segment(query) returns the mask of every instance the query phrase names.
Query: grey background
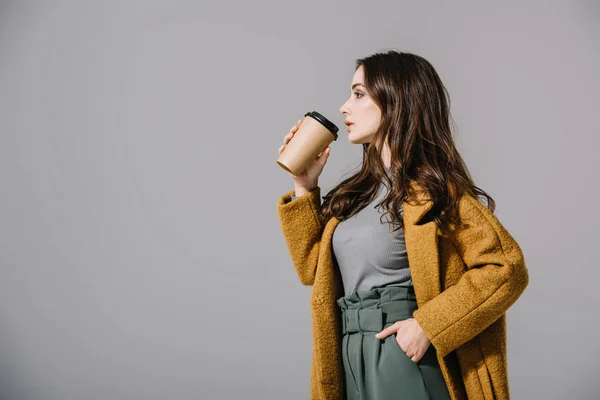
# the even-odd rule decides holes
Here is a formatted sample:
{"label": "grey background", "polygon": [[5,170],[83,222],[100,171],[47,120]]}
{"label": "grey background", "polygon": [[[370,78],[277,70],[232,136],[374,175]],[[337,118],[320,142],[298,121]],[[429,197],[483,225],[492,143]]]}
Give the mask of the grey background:
{"label": "grey background", "polygon": [[591,1],[523,1],[501,2],[400,1],[208,2],[178,1],[0,1],[0,400],[17,399],[308,399],[311,345],[309,292],[297,279],[277,220],[276,199],[292,187],[291,177],[276,165],[277,150],[290,127],[309,110],[319,110],[341,127],[320,183],[324,194],[359,165],[362,148],[348,142],[339,108],[348,97],[355,59],[391,48],[417,53],[432,62],[450,91],[459,147],[477,183],[497,200],[497,216],[522,246],[530,272],[530,286],[508,313],[509,378],[514,399],[598,399],[600,368],[598,266],[598,181],[599,5]]}

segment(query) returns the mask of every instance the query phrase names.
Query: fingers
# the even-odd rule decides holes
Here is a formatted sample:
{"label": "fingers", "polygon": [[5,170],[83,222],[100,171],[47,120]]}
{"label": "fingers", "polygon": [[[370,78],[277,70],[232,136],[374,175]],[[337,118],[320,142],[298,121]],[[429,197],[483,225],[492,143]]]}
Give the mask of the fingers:
{"label": "fingers", "polygon": [[[400,342],[399,339],[398,335],[397,334],[395,339],[399,347],[406,353],[407,353],[408,349],[409,348],[404,348]],[[411,357],[410,355],[409,357]]]}
{"label": "fingers", "polygon": [[403,346],[401,342],[399,341],[398,336],[395,337],[396,341],[398,345],[411,360],[416,363],[420,361],[422,358],[425,352],[421,349],[417,348],[415,348],[414,344],[412,347],[407,345]]}
{"label": "fingers", "polygon": [[301,122],[301,120],[299,120],[297,124],[292,127],[289,132],[284,138],[283,143],[285,145],[289,142],[297,130]]}
{"label": "fingers", "polygon": [[331,150],[330,146],[327,146],[321,153],[318,157],[318,161],[322,164],[320,165],[325,165],[331,151]]}
{"label": "fingers", "polygon": [[396,332],[397,329],[395,324],[389,327],[384,329],[380,332],[375,335],[376,338],[381,339],[382,339]]}
{"label": "fingers", "polygon": [[286,145],[287,145],[293,136],[294,133],[296,133],[291,131],[284,137],[283,144]]}
{"label": "fingers", "polygon": [[397,321],[392,325],[384,329],[380,332],[375,335],[375,337],[379,339],[384,338],[398,331],[402,325],[404,321],[400,320],[401,321]]}
{"label": "fingers", "polygon": [[289,132],[284,138],[283,140],[283,144],[279,149],[279,153],[280,155],[285,148],[285,147],[293,137],[296,132],[301,124],[303,120],[298,120],[297,124],[292,127]]}
{"label": "fingers", "polygon": [[395,339],[398,345],[401,349],[413,362],[417,363],[423,356],[423,354],[418,351],[413,354],[409,354],[409,353],[413,353],[414,350],[410,352],[408,346],[403,346],[401,342],[398,340],[398,336],[397,335]]}

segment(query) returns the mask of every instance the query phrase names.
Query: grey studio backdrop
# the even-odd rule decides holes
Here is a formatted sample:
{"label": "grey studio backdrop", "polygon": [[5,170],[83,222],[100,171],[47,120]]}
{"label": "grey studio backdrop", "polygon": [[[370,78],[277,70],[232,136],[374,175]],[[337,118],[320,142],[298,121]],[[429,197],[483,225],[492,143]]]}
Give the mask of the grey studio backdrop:
{"label": "grey studio backdrop", "polygon": [[478,185],[495,197],[498,217],[522,246],[530,273],[530,286],[508,313],[509,377],[513,399],[600,399],[598,224],[598,179],[599,5],[591,1],[514,1],[510,2],[390,1],[217,2],[171,1],[16,1],[0,1],[0,400],[251,399],[308,399],[311,349],[310,288],[299,284],[281,232],[275,208],[278,198],[293,187],[291,178],[275,162],[284,135],[307,110],[321,111],[341,128],[320,183],[324,194],[360,165],[361,147],[348,142],[339,108],[348,97],[355,59],[389,48],[417,53],[432,62],[450,91],[457,143]]}

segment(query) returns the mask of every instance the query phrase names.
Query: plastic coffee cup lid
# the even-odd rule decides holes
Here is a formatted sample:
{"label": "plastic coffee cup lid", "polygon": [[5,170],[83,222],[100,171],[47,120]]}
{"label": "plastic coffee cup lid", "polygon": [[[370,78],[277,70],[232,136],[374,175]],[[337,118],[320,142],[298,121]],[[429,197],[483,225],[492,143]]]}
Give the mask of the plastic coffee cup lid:
{"label": "plastic coffee cup lid", "polygon": [[337,132],[338,132],[339,128],[333,123],[319,113],[315,111],[311,111],[311,112],[306,113],[304,117],[309,116],[313,118],[319,122],[329,130],[334,136],[334,140],[337,140],[338,136]]}

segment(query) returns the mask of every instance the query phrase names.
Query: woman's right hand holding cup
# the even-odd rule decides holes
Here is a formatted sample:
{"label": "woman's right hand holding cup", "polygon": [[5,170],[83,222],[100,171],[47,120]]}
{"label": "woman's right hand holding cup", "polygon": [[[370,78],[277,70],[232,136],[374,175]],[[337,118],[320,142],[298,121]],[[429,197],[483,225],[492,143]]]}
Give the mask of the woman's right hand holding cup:
{"label": "woman's right hand holding cup", "polygon": [[[295,176],[289,172],[288,172],[293,178],[295,186],[295,195],[298,197],[312,190],[318,186],[318,179],[323,170],[329,156],[331,149],[329,144],[309,165],[304,171]],[[283,144],[279,149],[279,155],[283,152],[286,146],[299,128],[303,120],[298,120],[297,124],[292,127],[287,135],[284,137]]]}

